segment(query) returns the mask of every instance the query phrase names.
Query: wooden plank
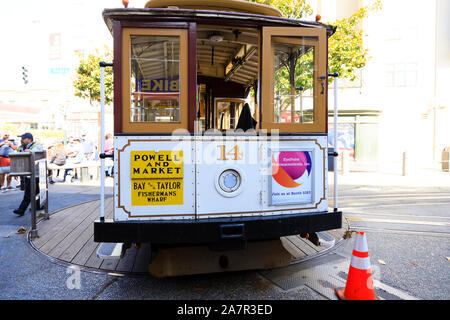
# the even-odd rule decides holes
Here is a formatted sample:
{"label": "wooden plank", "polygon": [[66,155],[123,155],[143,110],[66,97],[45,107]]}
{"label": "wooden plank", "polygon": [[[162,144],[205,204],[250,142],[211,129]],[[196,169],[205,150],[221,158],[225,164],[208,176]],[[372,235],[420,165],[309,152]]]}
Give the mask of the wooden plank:
{"label": "wooden plank", "polygon": [[308,255],[313,254],[317,252],[317,250],[315,250],[306,244],[305,244],[303,240],[297,236],[289,236],[288,239],[290,241],[298,248],[306,254]]}
{"label": "wooden plank", "polygon": [[67,248],[58,256],[58,260],[59,259],[66,261],[71,262],[75,257],[82,249],[91,239],[93,235],[93,227],[89,226],[91,227],[86,228],[80,236]]}
{"label": "wooden plank", "polygon": [[306,256],[306,254],[300,250],[287,239],[284,237],[280,238],[284,248],[292,255],[294,259],[298,259],[302,257]]}
{"label": "wooden plank", "polygon": [[91,255],[89,257],[84,266],[98,269],[103,261],[103,260],[99,258],[96,256],[96,252],[100,244],[93,241],[93,236],[92,238],[92,243],[89,244],[91,244],[90,249],[92,249]]}
{"label": "wooden plank", "polygon": [[[93,221],[97,218],[99,214],[99,210],[94,210],[88,218],[82,222],[79,226],[75,228],[73,232],[61,242],[58,246],[58,250],[54,249],[48,254],[52,256],[57,256],[60,260],[71,261],[74,257],[81,249],[90,238],[93,233]],[[109,212],[112,208],[112,201],[105,202],[105,212]],[[100,207],[98,205],[97,209]]]}
{"label": "wooden plank", "polygon": [[71,263],[84,266],[85,265],[92,254],[96,249],[98,245],[98,243],[94,242],[94,238],[93,233],[92,235],[89,239],[76,255],[72,260]]}
{"label": "wooden plank", "polygon": [[[86,265],[89,259],[92,255],[94,252],[94,256],[95,256],[97,248],[99,245],[99,243],[94,242],[94,236],[92,233],[92,235],[89,239],[76,255],[72,260],[71,262],[75,264],[82,265]],[[104,212],[106,217],[110,214],[112,214],[112,211],[108,212]],[[111,203],[113,203],[112,199],[111,198]],[[91,263],[92,261],[95,258],[92,258]],[[106,208],[106,204],[105,202],[105,206]]]}
{"label": "wooden plank", "polygon": [[[71,230],[66,236],[66,237],[59,242],[57,246],[56,246],[47,253],[51,256],[58,257],[66,250],[69,249],[85,230],[92,226],[93,221],[98,214],[97,210],[100,206],[97,206],[92,210],[91,214],[82,221],[76,226],[71,226],[67,231]],[[81,246],[77,247],[81,249]]]}
{"label": "wooden plank", "polygon": [[89,203],[86,203],[71,207],[63,209],[55,214],[51,215],[49,220],[40,220],[37,226],[40,236],[41,237],[34,240],[36,242],[43,237],[48,236],[48,232],[52,229],[57,228],[62,224],[64,224],[66,219],[75,211],[84,210],[85,207],[89,205]]}
{"label": "wooden plank", "polygon": [[137,253],[134,265],[133,266],[132,272],[144,272],[144,273],[148,272],[149,263],[150,257],[150,244],[146,243],[141,244],[141,248],[137,250]]}
{"label": "wooden plank", "polygon": [[285,238],[288,244],[289,242],[293,247],[294,245],[294,248],[302,254],[306,256],[309,255],[306,252],[302,251],[299,247],[295,245],[291,239],[292,237],[296,237],[294,236],[289,236],[285,237]]}
{"label": "wooden plank", "polygon": [[[61,242],[58,247],[58,250],[53,250],[48,254],[52,256],[57,256],[57,258],[66,261],[71,261],[81,249],[89,240],[93,234],[92,220],[88,225],[84,227],[84,230],[80,230],[80,232],[77,232],[76,229],[74,230],[75,234],[72,234]],[[68,243],[69,239],[73,242]]]}
{"label": "wooden plank", "polygon": [[98,205],[97,200],[89,205],[82,213],[72,214],[76,218],[72,219],[67,218],[67,224],[52,237],[49,241],[39,248],[39,250],[47,254],[54,248],[74,229],[81,223],[96,209]]}
{"label": "wooden plank", "polygon": [[51,216],[49,220],[45,221],[46,222],[40,229],[38,226],[38,230],[43,234],[47,236],[50,235],[54,236],[57,231],[61,230],[68,224],[76,218],[80,216],[85,216],[90,213],[88,212],[90,207],[95,206],[96,200],[81,204],[78,206],[71,207],[66,210],[60,212],[54,216]]}
{"label": "wooden plank", "polygon": [[[103,261],[103,259],[98,258],[96,254],[97,249],[100,245],[100,243],[94,242],[93,239],[93,234],[91,238],[85,245],[79,253],[83,252],[82,253],[79,258],[75,257],[73,261],[77,260],[81,260],[80,258],[83,257],[83,261],[87,256],[87,259],[85,263],[84,262],[84,266],[98,269],[101,265]],[[110,214],[113,212],[110,210],[106,211],[106,201],[105,203],[105,217]],[[111,202],[111,206],[113,204],[112,200]]]}
{"label": "wooden plank", "polygon": [[132,247],[126,250],[125,256],[121,259],[120,260],[115,270],[117,271],[124,272],[130,272],[132,271],[135,260],[136,259],[137,251],[133,245]]}
{"label": "wooden plank", "polygon": [[67,212],[60,212],[62,219],[55,220],[52,218],[46,222],[49,222],[41,228],[38,227],[38,231],[41,236],[33,242],[39,250],[44,251],[43,247],[49,242],[53,240],[56,235],[67,227],[67,225],[71,225],[74,220],[83,218],[90,213],[89,208],[95,205],[96,201],[95,201],[83,204],[78,207],[69,208]]}
{"label": "wooden plank", "polygon": [[299,239],[306,245],[310,247],[317,252],[318,252],[324,249],[324,247],[318,246],[317,246],[310,241],[306,239],[304,239],[298,236]]}

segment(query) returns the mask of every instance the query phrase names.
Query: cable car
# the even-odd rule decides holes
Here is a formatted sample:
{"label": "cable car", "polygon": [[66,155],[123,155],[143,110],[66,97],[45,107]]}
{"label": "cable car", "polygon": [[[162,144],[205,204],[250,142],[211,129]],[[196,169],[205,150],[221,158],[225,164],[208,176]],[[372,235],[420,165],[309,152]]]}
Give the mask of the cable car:
{"label": "cable car", "polygon": [[103,18],[114,39],[114,199],[113,218],[105,219],[103,214],[94,224],[94,241],[123,244],[124,249],[132,244],[150,243],[153,252],[176,246],[206,246],[210,251],[243,250],[250,244],[279,239],[284,236],[341,228],[342,212],[328,209],[327,95],[328,91],[327,50],[328,38],[335,31],[334,27],[320,23],[283,18],[278,10],[270,6],[236,0],[149,0],[143,8],[104,9]]}

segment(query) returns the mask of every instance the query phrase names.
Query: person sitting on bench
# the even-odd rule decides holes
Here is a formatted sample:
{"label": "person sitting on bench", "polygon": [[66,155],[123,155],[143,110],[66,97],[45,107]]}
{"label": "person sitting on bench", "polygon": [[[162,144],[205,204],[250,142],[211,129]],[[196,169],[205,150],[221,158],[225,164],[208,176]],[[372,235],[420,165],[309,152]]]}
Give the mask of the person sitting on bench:
{"label": "person sitting on bench", "polygon": [[[78,164],[84,161],[84,149],[79,139],[73,139],[69,144],[69,150],[67,154],[66,164],[68,165],[73,164]],[[66,179],[66,178],[70,171],[76,170],[75,171],[74,177],[71,178],[71,183],[73,180],[73,178],[77,179],[77,169],[71,168],[67,168],[69,169],[65,169],[63,180],[65,183]]]}

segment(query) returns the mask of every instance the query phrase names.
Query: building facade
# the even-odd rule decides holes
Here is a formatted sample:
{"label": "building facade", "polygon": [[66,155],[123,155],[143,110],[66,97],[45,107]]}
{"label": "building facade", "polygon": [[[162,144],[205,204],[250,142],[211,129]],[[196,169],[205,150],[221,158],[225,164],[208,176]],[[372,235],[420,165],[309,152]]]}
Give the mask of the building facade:
{"label": "building facade", "polygon": [[[371,13],[361,26],[364,36],[364,47],[370,51],[366,67],[361,70],[359,79],[352,83],[341,80],[338,100],[341,135],[346,135],[346,148],[353,145],[354,167],[401,172],[401,161],[405,151],[410,167],[441,167],[442,150],[450,145],[450,98],[446,76],[450,70],[450,22],[447,17],[450,10],[450,2],[446,0],[425,1],[413,0],[398,0],[394,1],[382,1],[382,9]],[[320,13],[324,22],[331,21],[349,16],[363,6],[369,6],[375,1],[369,0],[318,0],[314,2],[315,12]],[[334,104],[331,84],[329,106],[330,110]]]}

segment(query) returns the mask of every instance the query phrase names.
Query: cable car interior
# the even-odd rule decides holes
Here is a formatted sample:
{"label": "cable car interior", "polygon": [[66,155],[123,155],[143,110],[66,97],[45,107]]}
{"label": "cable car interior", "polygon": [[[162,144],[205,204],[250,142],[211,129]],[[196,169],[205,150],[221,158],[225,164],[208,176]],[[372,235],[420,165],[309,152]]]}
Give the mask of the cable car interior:
{"label": "cable car interior", "polygon": [[[256,125],[260,119],[260,110],[258,106],[258,93],[261,82],[259,78],[260,72],[260,31],[256,28],[240,28],[220,26],[197,25],[197,68],[196,123],[195,127],[197,131],[217,130],[221,131],[243,129],[259,129]],[[181,97],[180,78],[182,72],[180,62],[186,57],[180,57],[181,40],[179,35],[131,35],[131,87],[132,93],[131,122],[140,123],[177,123],[181,121],[180,112]],[[274,53],[274,98],[274,123],[312,123],[314,119],[313,91],[314,65],[314,45],[309,45],[314,39],[287,37],[273,37]],[[250,111],[253,125],[237,128],[242,109],[247,102]]]}

